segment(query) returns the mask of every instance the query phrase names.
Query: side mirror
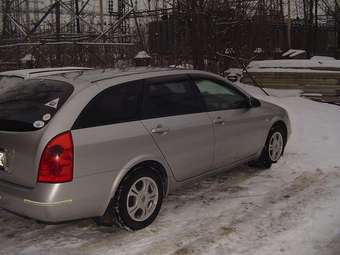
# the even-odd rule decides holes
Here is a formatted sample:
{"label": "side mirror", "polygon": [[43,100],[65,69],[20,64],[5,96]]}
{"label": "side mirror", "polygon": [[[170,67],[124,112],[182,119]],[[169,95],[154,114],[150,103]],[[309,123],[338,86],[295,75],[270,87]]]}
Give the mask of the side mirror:
{"label": "side mirror", "polygon": [[249,107],[252,108],[259,107],[261,106],[261,102],[257,99],[253,97],[250,97],[249,100]]}

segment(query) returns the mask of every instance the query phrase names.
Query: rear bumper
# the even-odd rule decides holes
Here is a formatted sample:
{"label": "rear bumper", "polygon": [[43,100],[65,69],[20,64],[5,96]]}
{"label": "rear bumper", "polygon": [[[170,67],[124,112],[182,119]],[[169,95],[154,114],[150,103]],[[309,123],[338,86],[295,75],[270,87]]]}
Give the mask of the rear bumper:
{"label": "rear bumper", "polygon": [[16,195],[11,192],[6,192],[1,186],[0,197],[0,207],[20,215],[46,222],[54,222],[70,220],[66,217],[65,212],[69,210],[70,206],[72,206],[72,199],[63,201],[55,202],[41,202],[21,197]]}
{"label": "rear bumper", "polygon": [[[7,210],[15,213],[24,216],[45,222],[53,223],[98,216],[102,215],[106,208],[106,200],[109,195],[112,182],[112,173],[106,173],[97,175],[78,178],[69,183],[55,184],[47,184],[39,183],[32,189],[0,181],[0,207]],[[111,180],[105,184],[105,180]]]}

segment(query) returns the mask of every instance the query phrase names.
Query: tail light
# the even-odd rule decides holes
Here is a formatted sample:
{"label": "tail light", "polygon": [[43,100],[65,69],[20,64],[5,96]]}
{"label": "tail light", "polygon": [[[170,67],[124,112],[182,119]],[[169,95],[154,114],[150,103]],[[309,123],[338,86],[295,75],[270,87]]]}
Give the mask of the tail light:
{"label": "tail light", "polygon": [[68,131],[69,132],[62,133],[53,138],[46,146],[43,152],[40,160],[38,178],[38,182],[49,183],[58,183],[69,182],[73,180],[73,168],[74,154],[72,134]]}

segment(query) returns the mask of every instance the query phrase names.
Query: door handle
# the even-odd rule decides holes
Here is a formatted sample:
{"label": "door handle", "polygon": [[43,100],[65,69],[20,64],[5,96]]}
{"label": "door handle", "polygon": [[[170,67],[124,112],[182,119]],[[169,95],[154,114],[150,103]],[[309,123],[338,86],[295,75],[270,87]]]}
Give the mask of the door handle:
{"label": "door handle", "polygon": [[151,133],[165,135],[168,133],[169,133],[169,128],[164,127],[160,126],[156,126],[158,127],[152,129],[151,132]]}
{"label": "door handle", "polygon": [[214,124],[219,125],[224,125],[225,123],[225,122],[221,117],[217,117],[213,122]]}

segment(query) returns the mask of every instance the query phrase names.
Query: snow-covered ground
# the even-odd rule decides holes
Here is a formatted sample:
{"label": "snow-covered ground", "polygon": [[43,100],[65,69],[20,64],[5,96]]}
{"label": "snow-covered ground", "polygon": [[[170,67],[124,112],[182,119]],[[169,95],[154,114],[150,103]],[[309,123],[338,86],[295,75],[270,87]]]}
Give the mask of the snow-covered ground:
{"label": "snow-covered ground", "polygon": [[241,84],[240,86],[257,96],[284,106],[290,114],[293,132],[283,158],[269,170],[260,170],[245,166],[202,180],[172,194],[164,201],[164,205],[158,218],[149,228],[133,233],[116,228],[98,227],[90,220],[83,220],[56,225],[39,224],[32,220],[19,217],[0,209],[0,254],[117,254],[216,254],[271,255],[275,254],[306,255],[318,254],[327,255],[340,255],[340,107],[311,101],[298,97],[299,91],[269,91],[277,97],[266,97],[256,88]]}

